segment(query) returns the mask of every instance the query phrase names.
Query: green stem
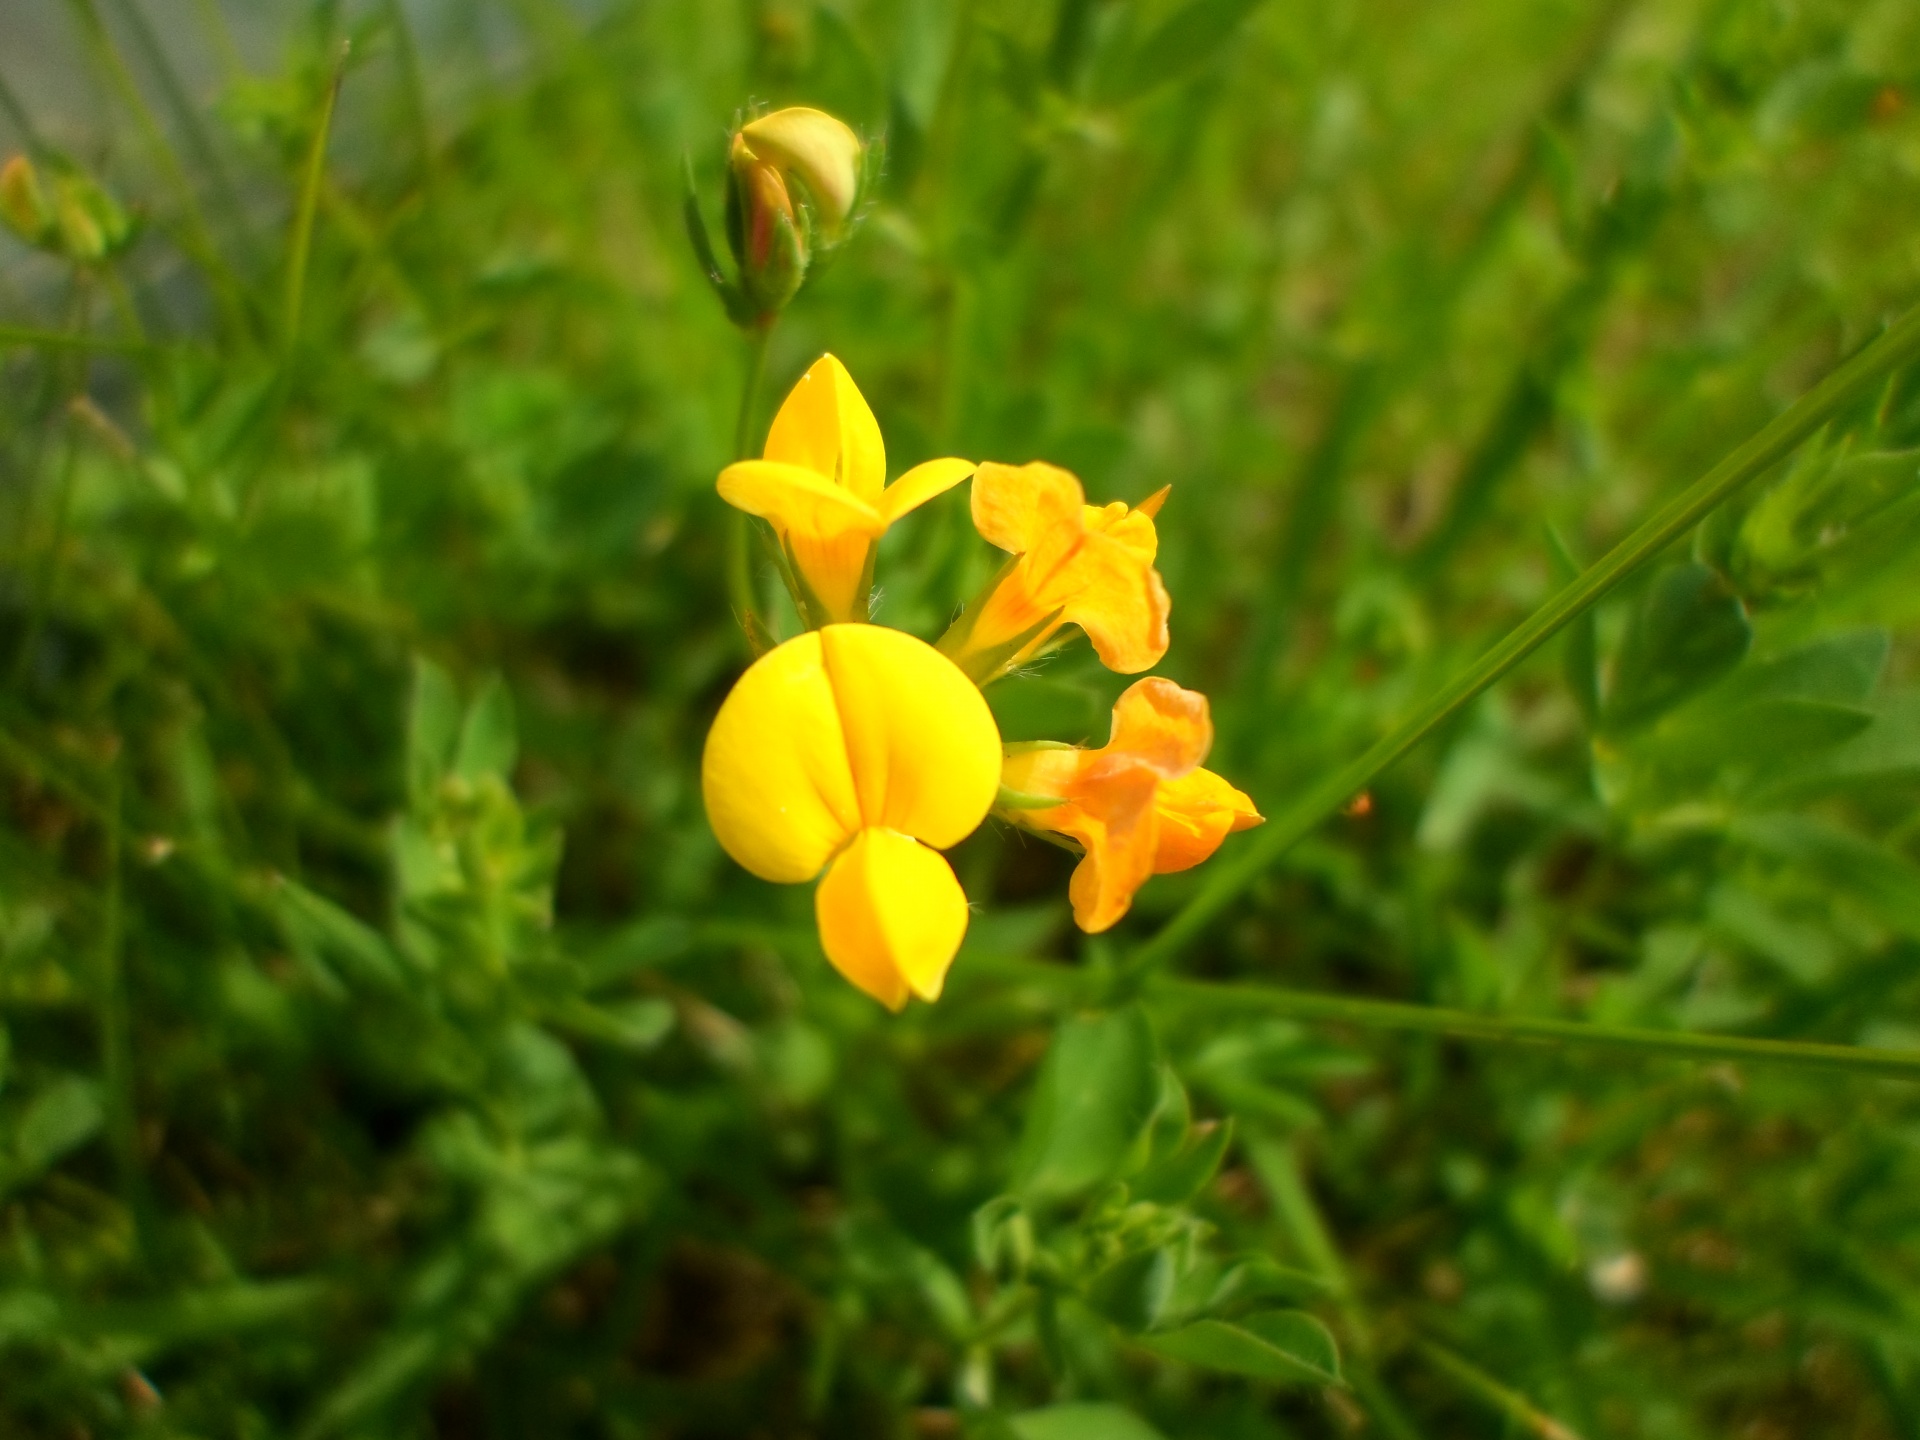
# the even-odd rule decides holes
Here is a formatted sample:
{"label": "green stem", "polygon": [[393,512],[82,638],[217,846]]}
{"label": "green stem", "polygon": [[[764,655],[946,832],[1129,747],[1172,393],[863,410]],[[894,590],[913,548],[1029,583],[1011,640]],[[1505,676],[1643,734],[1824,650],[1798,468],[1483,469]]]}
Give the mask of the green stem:
{"label": "green stem", "polygon": [[106,812],[107,866],[99,968],[98,1018],[100,1027],[101,1059],[106,1092],[108,1137],[125,1196],[131,1204],[136,1198],[139,1185],[137,1119],[132,1090],[131,1038],[123,969],[123,894],[122,871],[123,830],[121,766],[116,762],[111,769]]}
{"label": "green stem", "polygon": [[1523,1433],[1541,1440],[1581,1440],[1577,1433],[1553,1417],[1540,1410],[1526,1398],[1446,1348],[1427,1340],[1414,1342],[1413,1349],[1437,1370],[1500,1413]]}
{"label": "green stem", "polygon": [[1260,986],[1237,985],[1179,979],[1157,979],[1147,988],[1154,996],[1177,1002],[1281,1015],[1302,1020],[1350,1024],[1362,1028],[1438,1034],[1456,1038],[1558,1046],[1581,1045],[1693,1060],[1771,1063],[1913,1081],[1920,1080],[1920,1051],[1913,1051],[1627,1027],[1546,1018],[1516,1017]]}
{"label": "green stem", "polygon": [[1170,959],[1261,874],[1380,774],[1745,484],[1764,473],[1900,367],[1920,357],[1920,308],[1915,308],[1656,513],[1594,565],[1544,603],[1534,614],[1356,759],[1327,777],[1270,821],[1234,858],[1220,865],[1194,897],[1130,957],[1124,973],[1133,977]]}
{"label": "green stem", "polygon": [[[756,625],[759,608],[752,577],[750,517],[743,511],[731,510],[728,536],[726,570],[730,602],[744,628]],[[747,349],[742,388],[735,426],[732,454],[735,460],[751,458],[753,425],[773,322],[771,318],[746,330]]]}

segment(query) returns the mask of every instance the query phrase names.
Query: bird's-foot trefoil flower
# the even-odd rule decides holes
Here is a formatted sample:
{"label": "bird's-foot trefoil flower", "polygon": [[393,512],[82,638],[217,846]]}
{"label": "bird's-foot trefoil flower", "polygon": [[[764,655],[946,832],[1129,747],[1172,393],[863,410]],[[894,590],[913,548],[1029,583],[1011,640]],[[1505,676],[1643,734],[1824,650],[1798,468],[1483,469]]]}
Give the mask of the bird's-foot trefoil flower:
{"label": "bird's-foot trefoil flower", "polygon": [[1105,931],[1126,914],[1138,889],[1152,876],[1191,868],[1214,854],[1228,833],[1263,823],[1250,798],[1201,765],[1212,743],[1212,726],[1206,697],[1156,676],[1129,686],[1115,705],[1109,742],[1098,750],[1047,744],[1006,746],[998,813],[1025,828],[1066,835],[1085,850],[1068,887],[1077,925],[1091,934]]}
{"label": "bird's-foot trefoil flower", "polygon": [[985,819],[1000,785],[1001,747],[997,729],[981,693],[947,658],[905,632],[860,624],[835,624],[792,638],[753,663],[724,701],[706,742],[701,780],[708,817],[723,848],[749,872],[775,883],[803,883],[823,874],[814,903],[823,947],[831,963],[856,986],[897,1012],[912,995],[936,1000],[967,927],[968,903],[941,850],[959,843]]}
{"label": "bird's-foot trefoil flower", "polygon": [[935,459],[911,468],[889,485],[885,484],[885,452],[878,424],[845,366],[831,354],[821,357],[794,386],[774,419],[762,458],[728,465],[718,478],[718,492],[731,505],[770,522],[794,587],[796,604],[808,626],[867,619],[875,543],[895,519],[965,480],[975,469],[973,462],[954,458]]}
{"label": "bird's-foot trefoil flower", "polygon": [[1154,564],[1158,546],[1154,518],[1168,493],[1164,488],[1133,509],[1118,501],[1104,506],[1087,506],[1079,479],[1062,469],[1039,461],[1016,467],[986,461],[978,467],[972,489],[972,516],[982,537],[1013,556],[940,642],[940,648],[980,683],[987,684],[1049,648],[1065,625],[1077,625],[1086,633],[1103,665],[1119,673],[1138,673],[1163,658],[1168,646],[1169,597]]}

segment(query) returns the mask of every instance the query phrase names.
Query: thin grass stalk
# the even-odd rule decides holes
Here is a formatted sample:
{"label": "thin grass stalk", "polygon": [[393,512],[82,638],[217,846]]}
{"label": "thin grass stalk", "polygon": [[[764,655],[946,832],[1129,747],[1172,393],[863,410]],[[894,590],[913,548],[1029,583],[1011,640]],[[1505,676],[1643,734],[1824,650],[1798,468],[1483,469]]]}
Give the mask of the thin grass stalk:
{"label": "thin grass stalk", "polygon": [[181,205],[182,227],[178,239],[190,257],[203,269],[231,320],[242,322],[248,313],[243,289],[219,251],[200,206],[198,196],[170,141],[147,103],[105,25],[94,0],[68,0],[83,36],[84,43],[138,128]]}
{"label": "thin grass stalk", "polygon": [[282,324],[283,353],[290,360],[298,341],[314,229],[333,117],[343,81],[350,42],[342,42],[305,161],[288,262]]}
{"label": "thin grass stalk", "polygon": [[1309,1021],[1352,1025],[1359,1028],[1433,1034],[1454,1038],[1562,1047],[1574,1045],[1689,1060],[1772,1064],[1920,1082],[1920,1051],[1627,1027],[1541,1017],[1519,1017],[1263,986],[1161,978],[1150,981],[1146,993],[1170,1003],[1261,1012]]}
{"label": "thin grass stalk", "polygon": [[1160,931],[1134,951],[1121,970],[1123,977],[1136,977],[1170,960],[1291,847],[1340,810],[1347,801],[1566,626],[1695,525],[1723,501],[1792,453],[1801,443],[1920,355],[1920,307],[1914,308],[1641,525],[1578,578],[1554,594],[1518,627],[1353,761],[1328,776],[1279,813],[1232,858],[1220,863],[1198,892]]}
{"label": "thin grass stalk", "polygon": [[120,352],[142,352],[154,348],[149,341],[139,338],[101,336],[83,332],[70,332],[0,324],[0,347],[13,346],[68,350]]}
{"label": "thin grass stalk", "polygon": [[236,185],[197,106],[190,97],[179,73],[137,0],[113,0],[142,55],[195,159],[210,181],[225,223],[246,248],[245,215]]}
{"label": "thin grass stalk", "polygon": [[1541,1440],[1581,1440],[1579,1434],[1552,1416],[1542,1411],[1525,1397],[1448,1349],[1433,1342],[1423,1339],[1415,1341],[1412,1348],[1435,1369],[1496,1411],[1522,1434]]}

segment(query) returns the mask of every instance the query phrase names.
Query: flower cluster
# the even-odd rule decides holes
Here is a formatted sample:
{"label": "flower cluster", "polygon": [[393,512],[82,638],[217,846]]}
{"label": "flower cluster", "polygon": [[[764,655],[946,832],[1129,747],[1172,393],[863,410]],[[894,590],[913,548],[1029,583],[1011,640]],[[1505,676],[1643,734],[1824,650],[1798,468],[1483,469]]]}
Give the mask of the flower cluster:
{"label": "flower cluster", "polygon": [[[1088,933],[1114,926],[1150,876],[1186,869],[1209,857],[1229,833],[1261,822],[1250,799],[1203,765],[1213,736],[1206,697],[1157,676],[1139,680],[1119,697],[1106,745],[1002,744],[982,688],[1062,644],[1078,628],[1105,666],[1125,675],[1152,669],[1168,650],[1169,597],[1155,566],[1162,490],[1137,507],[1087,505],[1079,479],[1053,465],[931,460],[886,483],[885,449],[877,422],[846,368],[829,354],[809,368],[778,410],[761,459],[730,464],[717,479],[722,498],[761,520],[806,631],[759,656],[721,705],[702,761],[705,805],[722,848],[751,873],[777,883],[817,882],[816,915],[826,956],[850,982],[896,1011],[912,996],[936,1000],[967,927],[968,902],[942,853],[992,815],[1065,844],[1082,855],[1069,885],[1075,920]],[[905,513],[971,478],[971,515],[982,537],[1010,557],[936,645],[867,621],[878,538]]]}

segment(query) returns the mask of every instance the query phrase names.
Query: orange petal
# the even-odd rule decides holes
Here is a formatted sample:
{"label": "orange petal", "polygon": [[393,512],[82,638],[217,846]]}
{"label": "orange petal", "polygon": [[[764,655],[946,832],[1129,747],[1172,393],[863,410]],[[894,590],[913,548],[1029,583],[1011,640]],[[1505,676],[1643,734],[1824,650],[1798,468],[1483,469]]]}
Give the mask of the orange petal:
{"label": "orange petal", "polygon": [[1159,822],[1153,801],[1161,779],[1152,767],[1116,756],[1087,764],[1075,789],[1075,803],[1049,814],[1049,826],[1079,839],[1087,852],[1071,877],[1069,888],[1076,924],[1087,933],[1103,933],[1125,915],[1136,892],[1152,874]]}
{"label": "orange petal", "polygon": [[1103,665],[1118,673],[1137,673],[1156,665],[1169,647],[1170,598],[1150,558],[1143,559],[1137,549],[1108,535],[1090,535],[1064,570],[1037,597],[1042,610],[1057,595],[1066,622],[1077,624],[1085,631]]}
{"label": "orange petal", "polygon": [[764,452],[765,459],[807,468],[871,506],[878,506],[884,485],[885,466],[884,447],[877,421],[845,367],[835,356],[823,355],[798,381],[775,416]]}
{"label": "orange petal", "polygon": [[1011,553],[1021,554],[1034,550],[1046,537],[1079,532],[1084,497],[1081,485],[1071,473],[1040,461],[1017,467],[985,461],[976,470],[970,502],[975,526],[987,542]]}
{"label": "orange petal", "polygon": [[1153,869],[1155,873],[1174,873],[1201,863],[1216,851],[1228,833],[1249,828],[1264,822],[1250,798],[1213,772],[1198,768],[1161,784],[1155,803],[1159,821]]}
{"label": "orange petal", "polygon": [[1148,677],[1129,687],[1116,701],[1106,753],[1124,752],[1156,767],[1167,778],[1186,774],[1204,760],[1214,738],[1207,697],[1161,677]]}

